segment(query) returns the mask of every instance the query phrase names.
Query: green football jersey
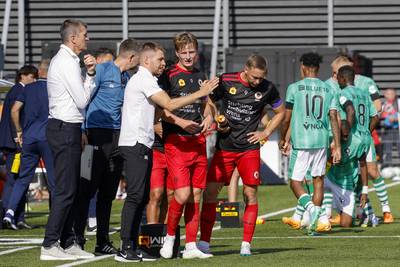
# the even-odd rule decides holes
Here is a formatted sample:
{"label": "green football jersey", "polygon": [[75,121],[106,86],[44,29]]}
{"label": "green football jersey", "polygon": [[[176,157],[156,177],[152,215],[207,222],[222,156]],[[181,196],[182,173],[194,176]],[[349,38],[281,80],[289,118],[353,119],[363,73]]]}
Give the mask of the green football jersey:
{"label": "green football jersey", "polygon": [[360,136],[355,134],[349,136],[347,143],[342,143],[342,156],[341,160],[339,164],[332,165],[327,174],[326,177],[339,186],[344,189],[353,191],[357,183],[359,175],[358,161],[362,156],[367,154],[372,140],[371,136],[366,136],[369,138],[360,138]]}
{"label": "green football jersey", "polygon": [[380,95],[379,90],[375,82],[371,78],[361,75],[356,74],[355,77],[354,83],[355,87],[362,89],[364,91],[368,92],[373,102],[374,101],[380,98]]}
{"label": "green football jersey", "polygon": [[333,109],[338,110],[337,101],[330,87],[318,78],[306,78],[290,85],[287,90],[286,101],[286,106],[288,109],[292,109],[291,128],[291,142],[294,149],[308,149],[329,148],[329,111]]}
{"label": "green football jersey", "polygon": [[[327,80],[324,82],[330,86],[337,101],[338,103],[338,96],[341,90],[339,85],[332,77]],[[331,125],[329,121],[329,128],[328,126],[329,132],[330,141],[334,140],[333,139],[333,135]]]}
{"label": "green football jersey", "polygon": [[339,94],[339,103],[342,121],[346,118],[345,110],[347,105],[351,103],[354,107],[355,113],[355,122],[352,128],[352,134],[357,134],[361,136],[370,136],[369,126],[370,122],[370,118],[378,114],[374,106],[369,94],[364,90],[362,90],[353,86],[348,86],[341,90]]}

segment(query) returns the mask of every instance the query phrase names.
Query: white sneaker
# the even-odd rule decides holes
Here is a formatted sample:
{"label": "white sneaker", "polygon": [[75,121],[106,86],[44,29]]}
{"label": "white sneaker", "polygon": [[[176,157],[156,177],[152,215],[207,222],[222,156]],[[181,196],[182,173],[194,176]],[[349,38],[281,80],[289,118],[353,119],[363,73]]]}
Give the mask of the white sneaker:
{"label": "white sneaker", "polygon": [[82,249],[78,244],[74,243],[74,244],[64,250],[67,253],[74,256],[78,259],[87,259],[94,258],[95,256],[94,254],[86,252],[87,251],[82,250]]}
{"label": "white sneaker", "polygon": [[164,258],[168,259],[172,258],[173,253],[173,249],[175,240],[175,236],[170,236],[167,234],[165,238],[163,246],[160,250],[160,255]]}
{"label": "white sneaker", "polygon": [[200,240],[197,244],[197,248],[202,252],[206,254],[211,254],[210,251],[210,246],[208,242]]}
{"label": "white sneaker", "polygon": [[42,245],[41,250],[40,260],[46,261],[53,260],[78,260],[76,259],[78,258],[73,255],[66,253],[60,246],[58,242],[55,243],[55,244],[48,248],[43,247]]}
{"label": "white sneaker", "polygon": [[251,246],[249,242],[247,242],[243,241],[241,245],[240,254],[240,256],[249,256],[253,255],[251,253]]}
{"label": "white sneaker", "polygon": [[185,250],[182,255],[182,258],[185,259],[192,259],[196,258],[203,259],[213,257],[213,255],[212,254],[208,254],[204,253],[197,248],[193,248],[195,249],[185,249]]}

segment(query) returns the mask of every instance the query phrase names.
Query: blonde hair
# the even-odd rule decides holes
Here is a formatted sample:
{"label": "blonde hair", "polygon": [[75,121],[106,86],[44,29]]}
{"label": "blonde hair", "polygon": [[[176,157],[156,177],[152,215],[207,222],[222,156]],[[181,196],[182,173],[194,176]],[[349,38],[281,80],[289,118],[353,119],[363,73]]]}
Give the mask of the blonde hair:
{"label": "blonde hair", "polygon": [[341,55],[339,56],[338,56],[332,61],[331,66],[332,68],[336,66],[342,66],[346,65],[353,66],[353,62],[346,56]]}

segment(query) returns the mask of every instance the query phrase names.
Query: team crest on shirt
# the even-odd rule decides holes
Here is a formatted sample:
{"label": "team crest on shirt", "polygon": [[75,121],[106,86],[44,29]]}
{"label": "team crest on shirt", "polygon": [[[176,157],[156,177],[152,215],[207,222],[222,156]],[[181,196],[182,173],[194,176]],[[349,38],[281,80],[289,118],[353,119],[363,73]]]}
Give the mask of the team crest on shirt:
{"label": "team crest on shirt", "polygon": [[260,92],[256,92],[255,95],[255,101],[260,101],[260,100],[262,97],[262,93]]}
{"label": "team crest on shirt", "polygon": [[180,80],[179,78],[178,83],[180,87],[184,87],[186,85],[185,80],[181,79]]}
{"label": "team crest on shirt", "polygon": [[257,171],[255,171],[253,175],[255,179],[259,179],[259,172]]}
{"label": "team crest on shirt", "polygon": [[229,90],[229,93],[233,95],[235,95],[237,93],[237,89],[235,87],[231,87]]}
{"label": "team crest on shirt", "polygon": [[347,97],[341,96],[339,100],[340,104],[343,105],[344,105],[347,99],[345,98]]}

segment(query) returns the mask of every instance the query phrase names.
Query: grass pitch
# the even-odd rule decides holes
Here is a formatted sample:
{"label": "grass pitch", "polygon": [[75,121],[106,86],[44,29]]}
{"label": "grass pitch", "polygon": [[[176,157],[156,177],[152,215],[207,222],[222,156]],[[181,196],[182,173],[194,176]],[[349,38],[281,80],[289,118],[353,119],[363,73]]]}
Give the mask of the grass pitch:
{"label": "grass pitch", "polygon": [[[375,228],[364,228],[356,227],[349,229],[334,227],[331,233],[326,234],[316,237],[308,237],[305,230],[292,230],[281,222],[281,216],[290,216],[292,212],[285,213],[268,218],[265,224],[257,225],[252,247],[253,257],[239,257],[239,252],[242,234],[242,228],[234,229],[220,229],[213,232],[212,246],[213,258],[202,260],[186,260],[180,259],[162,260],[152,263],[138,263],[144,266],[266,266],[341,266],[398,266],[400,261],[400,229],[399,225],[400,211],[400,185],[388,188],[391,209],[396,219],[394,223],[389,225],[382,224]],[[23,230],[18,231],[0,230],[0,266],[59,266],[65,264],[80,266],[117,266],[132,265],[115,262],[112,257],[85,263],[81,261],[55,262],[45,262],[39,260],[40,250],[40,242],[43,237],[45,224],[47,220],[47,203],[32,204],[27,220],[30,224],[38,225],[38,228],[29,231]],[[271,213],[294,207],[295,199],[288,186],[261,186],[259,190],[259,215]],[[119,226],[122,201],[114,201],[111,224],[114,228]],[[377,215],[381,216],[381,210],[375,192],[370,192],[370,197]],[[95,237],[89,235],[86,247],[87,251],[94,251]],[[119,246],[119,233],[110,236],[115,245]],[[180,242],[182,247],[184,242]]]}

